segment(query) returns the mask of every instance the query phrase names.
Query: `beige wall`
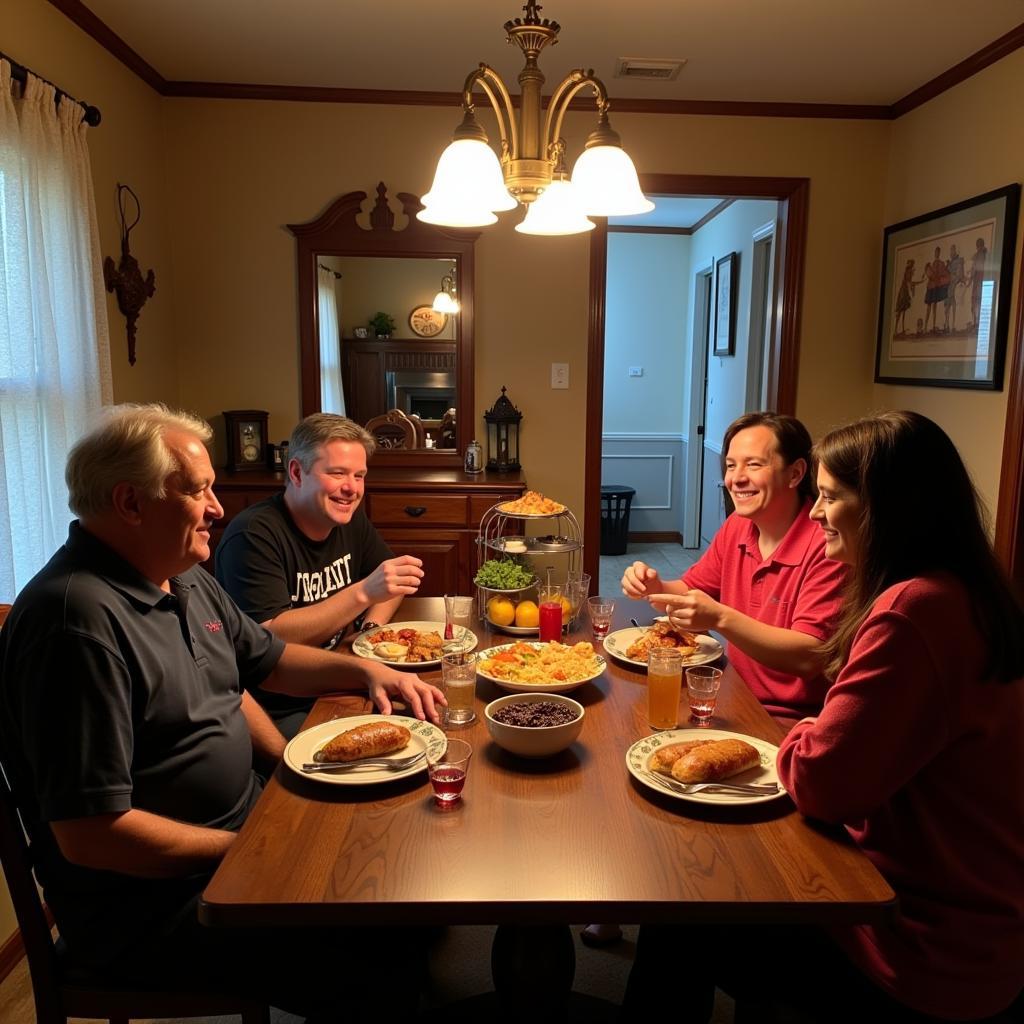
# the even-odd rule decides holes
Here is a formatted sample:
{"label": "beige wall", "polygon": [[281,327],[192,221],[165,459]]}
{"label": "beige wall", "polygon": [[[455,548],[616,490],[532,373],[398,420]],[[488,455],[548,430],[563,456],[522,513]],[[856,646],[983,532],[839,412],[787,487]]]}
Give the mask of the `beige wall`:
{"label": "beige wall", "polygon": [[[888,177],[884,224],[895,223],[1024,179],[1024,140],[1008,120],[1008,113],[1019,110],[1024,99],[1024,50],[1019,50],[926,105],[900,119],[894,126]],[[997,496],[1008,393],[874,385],[871,404],[880,408],[913,408],[938,421],[953,437],[994,517]],[[1012,300],[1006,365],[1009,369],[1016,346],[1016,300]],[[1021,244],[1014,245],[1015,263],[1021,261]],[[1015,267],[1015,284],[1020,280],[1021,266]]]}
{"label": "beige wall", "polygon": [[[271,437],[286,436],[299,413],[295,253],[286,224],[309,221],[339,194],[385,181],[392,193],[427,189],[435,159],[458,119],[455,110],[375,106],[161,99],[44,0],[21,0],[5,13],[2,49],[101,109],[105,122],[89,135],[103,253],[118,257],[116,182],[130,183],[143,201],[143,219],[132,235],[132,249],[144,270],[155,268],[158,290],[139,320],[138,364],[127,367],[123,318],[109,300],[116,399],[177,401],[217,421],[223,408],[268,408]],[[1024,87],[1024,55],[1017,53],[898,122],[615,115],[614,122],[640,169],[647,172],[800,176],[812,179],[797,410],[814,433],[876,407],[914,406],[940,420],[957,441],[989,502],[995,498],[1006,395],[880,387],[872,383],[881,233],[883,225],[1021,178],[1024,144],[1004,125]],[[484,231],[477,246],[476,432],[482,436],[482,414],[504,386],[524,414],[521,452],[530,483],[582,512],[589,238],[542,239],[519,235],[509,215]],[[567,125],[571,153],[577,151],[592,118],[573,113]],[[549,390],[551,361],[570,363],[570,389]],[[0,942],[13,926],[0,906]]]}
{"label": "beige wall", "polygon": [[[339,194],[357,188],[371,193],[379,179],[392,191],[425,191],[439,150],[457,121],[453,111],[395,107],[176,99],[167,104],[168,206],[176,287],[175,320],[182,402],[213,418],[224,408],[267,408],[271,414],[271,436],[285,436],[299,410],[294,241],[284,225],[311,219]],[[814,430],[861,412],[870,398],[875,295],[890,125],[879,122],[728,119],[631,115],[614,119],[639,167],[652,172],[799,176],[812,178],[798,411]],[[476,425],[503,385],[524,415],[520,450],[530,483],[582,511],[589,256],[589,237],[543,239],[517,234],[509,217],[483,231],[477,244]],[[550,362],[570,363],[569,391],[550,390]],[[575,146],[591,120],[574,114]]]}

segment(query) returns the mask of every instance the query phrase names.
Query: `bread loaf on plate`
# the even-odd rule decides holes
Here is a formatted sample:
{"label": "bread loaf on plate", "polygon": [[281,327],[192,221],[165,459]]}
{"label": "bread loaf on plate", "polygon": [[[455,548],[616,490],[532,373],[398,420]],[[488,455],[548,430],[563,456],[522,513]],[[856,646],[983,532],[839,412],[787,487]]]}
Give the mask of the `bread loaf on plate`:
{"label": "bread loaf on plate", "polygon": [[675,760],[671,767],[671,775],[678,781],[686,783],[720,781],[760,765],[760,755],[756,748],[740,739],[726,739],[703,743],[691,749]]}
{"label": "bread loaf on plate", "polygon": [[324,762],[347,762],[370,757],[378,757],[403,749],[411,739],[411,732],[403,726],[382,720],[363,724],[341,733],[326,744],[318,753],[317,760]]}
{"label": "bread loaf on plate", "polygon": [[715,742],[711,740],[698,740],[669,744],[656,750],[649,760],[648,766],[652,771],[671,776],[673,766],[679,759],[694,749]]}

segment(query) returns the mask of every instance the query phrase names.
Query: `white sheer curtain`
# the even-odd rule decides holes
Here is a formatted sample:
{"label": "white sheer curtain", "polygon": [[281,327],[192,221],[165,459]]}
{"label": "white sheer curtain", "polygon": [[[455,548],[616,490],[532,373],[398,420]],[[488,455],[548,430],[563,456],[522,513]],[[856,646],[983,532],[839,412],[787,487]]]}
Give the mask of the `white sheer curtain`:
{"label": "white sheer curtain", "polygon": [[105,299],[89,158],[81,107],[64,99],[55,107],[53,87],[30,74],[20,99],[12,91],[10,63],[0,59],[0,600],[9,602],[65,539],[70,518],[63,475],[66,453],[94,413],[112,397]]}
{"label": "white sheer curtain", "polygon": [[335,285],[336,273],[318,264],[318,312],[321,388],[321,411],[345,415],[345,403],[342,384],[339,318]]}

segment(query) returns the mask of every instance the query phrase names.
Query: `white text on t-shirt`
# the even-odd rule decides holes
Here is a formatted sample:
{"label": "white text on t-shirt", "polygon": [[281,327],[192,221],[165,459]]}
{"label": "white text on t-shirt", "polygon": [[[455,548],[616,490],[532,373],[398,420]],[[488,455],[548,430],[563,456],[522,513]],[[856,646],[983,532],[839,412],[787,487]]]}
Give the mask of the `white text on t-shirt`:
{"label": "white text on t-shirt", "polygon": [[346,554],[318,571],[296,573],[296,585],[290,599],[293,604],[301,600],[301,604],[314,604],[324,599],[332,593],[343,588],[351,583],[351,575],[349,564],[352,554]]}

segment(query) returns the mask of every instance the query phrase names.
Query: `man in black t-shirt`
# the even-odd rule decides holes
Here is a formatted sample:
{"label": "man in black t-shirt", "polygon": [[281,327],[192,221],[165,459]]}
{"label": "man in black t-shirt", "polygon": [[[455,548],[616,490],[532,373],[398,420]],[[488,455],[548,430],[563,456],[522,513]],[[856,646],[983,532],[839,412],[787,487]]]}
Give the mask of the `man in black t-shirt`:
{"label": "man in black t-shirt", "polygon": [[[374,451],[374,439],[363,427],[340,415],[323,413],[310,415],[297,425],[290,438],[286,491],[244,509],[229,525],[216,551],[216,577],[244,612],[286,641],[332,649],[355,620],[362,619],[363,627],[390,622],[404,595],[415,593],[423,577],[422,560],[411,556],[395,557],[366,517],[362,504],[368,456]],[[253,694],[287,738],[295,734],[312,705],[311,699],[295,699],[254,687]],[[387,679],[401,674],[381,664],[367,663],[365,670]]]}
{"label": "man in black t-shirt", "polygon": [[[364,937],[334,932],[305,943],[288,931],[200,928],[195,914],[199,895],[263,789],[254,764],[273,768],[285,748],[282,736],[246,690],[256,684],[299,695],[360,688],[367,682],[336,654],[284,642],[245,616],[199,563],[209,557],[210,524],[224,513],[212,490],[214,475],[207,451],[209,425],[159,405],[112,409],[104,422],[72,447],[66,470],[70,506],[78,516],[66,543],[18,596],[0,635],[0,758],[32,841],[36,871],[73,964],[143,987],[188,985],[252,992],[296,1013],[327,1013],[336,1007],[335,969],[339,958],[360,977],[369,974],[373,953]],[[421,717],[432,716],[438,692],[417,681],[407,685],[369,681],[370,694],[383,712],[391,711],[389,695],[400,695]],[[402,936],[389,936],[387,949],[402,962],[416,951],[389,945]]]}

